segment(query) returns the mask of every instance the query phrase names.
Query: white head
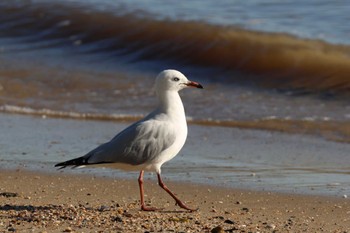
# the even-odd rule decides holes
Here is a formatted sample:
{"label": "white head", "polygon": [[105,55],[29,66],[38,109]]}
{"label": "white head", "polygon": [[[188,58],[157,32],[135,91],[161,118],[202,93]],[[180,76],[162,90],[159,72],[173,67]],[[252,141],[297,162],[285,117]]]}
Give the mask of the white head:
{"label": "white head", "polygon": [[160,73],[157,77],[156,80],[156,87],[157,93],[164,91],[179,91],[184,88],[189,87],[203,88],[201,84],[188,80],[185,75],[183,75],[180,71],[168,69],[170,70],[165,70]]}

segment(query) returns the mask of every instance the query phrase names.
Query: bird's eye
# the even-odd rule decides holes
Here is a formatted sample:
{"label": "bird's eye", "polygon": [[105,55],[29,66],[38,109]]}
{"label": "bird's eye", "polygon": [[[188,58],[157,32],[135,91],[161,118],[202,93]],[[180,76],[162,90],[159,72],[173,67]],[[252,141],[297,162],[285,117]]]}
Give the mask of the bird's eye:
{"label": "bird's eye", "polygon": [[177,81],[181,80],[180,79],[176,77],[171,80],[178,82]]}

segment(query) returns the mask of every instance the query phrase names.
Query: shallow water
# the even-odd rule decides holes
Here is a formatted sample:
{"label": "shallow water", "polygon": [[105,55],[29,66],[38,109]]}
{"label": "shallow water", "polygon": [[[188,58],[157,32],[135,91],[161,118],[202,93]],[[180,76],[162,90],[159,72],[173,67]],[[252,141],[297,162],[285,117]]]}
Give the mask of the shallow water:
{"label": "shallow water", "polygon": [[[164,177],[173,181],[179,181],[192,182],[238,188],[273,191],[338,196],[350,193],[349,165],[343,162],[347,160],[350,144],[331,142],[318,137],[294,135],[274,132],[218,127],[206,127],[190,125],[189,130],[189,136],[185,146],[178,156],[164,165],[162,171]],[[0,134],[1,168],[23,169],[23,168],[40,171],[56,171],[53,164],[85,154],[96,146],[112,138],[116,133],[129,124],[98,121],[87,121],[64,119],[45,119],[38,117],[25,116],[9,114],[0,114],[3,129],[7,134]],[[98,168],[66,169],[61,171],[96,174],[102,176],[132,178],[136,180],[138,173]]]}

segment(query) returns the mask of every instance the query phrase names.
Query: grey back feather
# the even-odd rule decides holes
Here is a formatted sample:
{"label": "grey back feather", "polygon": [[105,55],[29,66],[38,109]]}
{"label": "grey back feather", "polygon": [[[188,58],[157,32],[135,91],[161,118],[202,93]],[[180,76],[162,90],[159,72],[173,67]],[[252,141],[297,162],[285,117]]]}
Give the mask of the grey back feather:
{"label": "grey back feather", "polygon": [[152,161],[158,155],[163,151],[168,148],[174,143],[176,138],[175,129],[172,124],[166,123],[168,122],[161,118],[166,117],[162,114],[157,117],[150,119],[150,116],[146,117],[145,119],[135,123],[118,134],[110,141],[101,145],[87,154],[85,156],[89,164],[94,163],[124,163],[132,165],[138,165]]}

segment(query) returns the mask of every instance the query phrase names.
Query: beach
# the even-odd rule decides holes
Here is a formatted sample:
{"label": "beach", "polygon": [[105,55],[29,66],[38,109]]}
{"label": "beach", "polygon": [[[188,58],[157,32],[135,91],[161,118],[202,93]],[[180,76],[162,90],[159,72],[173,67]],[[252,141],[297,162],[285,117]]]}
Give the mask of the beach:
{"label": "beach", "polygon": [[[0,232],[310,232],[350,232],[350,98],[349,59],[350,49],[347,23],[350,6],[349,2],[309,1],[241,1],[234,4],[228,0],[219,3],[208,0],[179,3],[174,1],[162,4],[157,0],[144,1],[80,0],[19,0],[0,1]],[[188,79],[203,84],[204,90],[193,89],[180,92],[188,124],[188,135],[185,145],[176,157],[162,166],[162,176],[165,182],[188,206],[200,209],[194,212],[186,212],[174,205],[174,201],[157,185],[155,173],[146,173],[146,203],[164,209],[154,212],[141,212],[139,204],[138,172],[126,172],[103,167],[56,170],[55,164],[84,155],[96,147],[110,140],[125,127],[147,115],[157,107],[154,84],[155,76],[164,69],[179,69]]]}
{"label": "beach", "polygon": [[[260,151],[267,156],[262,158],[247,157],[248,161],[273,161],[282,153],[287,161],[293,161],[289,156],[307,151],[312,155],[315,146],[326,153],[314,159],[322,161],[329,153],[347,151],[348,144],[336,143],[312,137],[260,131],[232,129],[217,127],[209,128],[190,125],[190,136],[183,152],[173,160],[163,166],[164,181],[187,205],[200,210],[190,213],[177,207],[171,197],[158,186],[155,175],[148,172],[145,177],[146,204],[165,209],[154,212],[141,212],[139,204],[138,173],[98,168],[69,169],[57,170],[52,166],[56,163],[71,158],[108,139],[110,135],[124,127],[129,122],[82,121],[78,120],[7,114],[0,114],[0,119],[5,133],[0,135],[1,160],[0,183],[0,232],[174,232],[350,232],[350,203],[347,197],[348,192],[347,173],[339,174],[332,180],[333,175],[316,169],[308,171],[297,170],[291,173],[281,164],[269,169],[263,165],[261,170],[253,168],[258,165],[244,169],[243,157],[236,157],[232,160],[224,160],[225,166],[213,166],[208,158],[203,157],[203,161],[193,156],[217,152],[215,159],[220,159],[220,154],[238,147],[241,156],[245,156],[245,146],[254,145],[248,151]],[[307,157],[300,161],[295,161],[294,167],[299,163],[315,163]],[[336,155],[333,159],[334,166],[342,161],[341,155],[337,163]],[[233,141],[224,132],[228,133],[237,140]],[[209,131],[211,135],[209,145],[207,139]],[[291,151],[290,155],[286,154],[283,150]],[[301,141],[307,142],[303,147]]]}
{"label": "beach", "polygon": [[136,179],[116,179],[96,177],[92,175],[66,175],[62,172],[52,173],[29,172],[20,169],[15,171],[1,170],[0,206],[0,226],[1,232],[146,232],[342,232],[349,232],[350,226],[350,202],[346,199],[305,195],[285,194],[269,192],[258,192],[235,189],[228,189],[212,186],[171,182],[166,183],[189,205],[200,209],[194,212],[184,211],[174,205],[174,201],[162,190],[157,185],[155,179],[148,179],[145,183],[146,195],[146,203],[164,209],[156,212],[140,212],[138,184]]}

